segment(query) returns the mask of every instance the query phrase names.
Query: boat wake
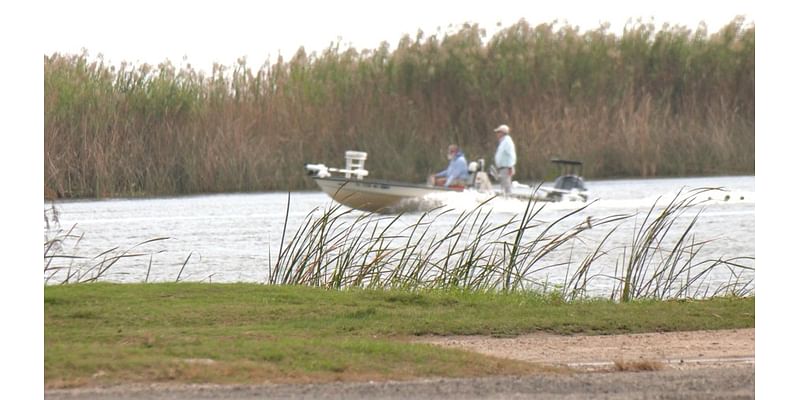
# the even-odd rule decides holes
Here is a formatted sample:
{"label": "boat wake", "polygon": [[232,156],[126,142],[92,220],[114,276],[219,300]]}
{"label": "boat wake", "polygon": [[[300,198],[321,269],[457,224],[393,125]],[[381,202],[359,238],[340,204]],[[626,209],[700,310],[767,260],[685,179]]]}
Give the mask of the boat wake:
{"label": "boat wake", "polygon": [[[484,204],[483,208],[498,213],[506,213],[515,214],[524,212],[530,201],[513,197],[506,198],[492,193],[479,192],[472,190],[467,190],[460,192],[432,193],[421,198],[409,199],[404,200],[391,211],[398,212],[426,212],[438,209],[443,211],[464,212],[470,211]],[[587,203],[581,202],[564,201],[555,203],[549,202],[548,207],[552,208],[575,209]]]}
{"label": "boat wake", "polygon": [[[438,209],[443,211],[464,212],[470,211],[486,203],[483,207],[495,213],[519,214],[524,212],[528,204],[527,200],[516,198],[506,198],[489,193],[468,190],[461,192],[433,193],[420,198],[406,199],[390,211],[397,213],[408,213],[427,212]],[[617,198],[599,195],[587,202],[577,201],[543,202],[536,202],[547,210],[554,211],[567,211],[577,209],[591,203],[588,210],[644,210],[654,206],[659,207],[667,206],[677,195],[678,191],[658,196],[649,196],[638,198]],[[755,204],[755,192],[743,191],[715,190],[699,194],[694,203],[703,206],[718,206]]]}

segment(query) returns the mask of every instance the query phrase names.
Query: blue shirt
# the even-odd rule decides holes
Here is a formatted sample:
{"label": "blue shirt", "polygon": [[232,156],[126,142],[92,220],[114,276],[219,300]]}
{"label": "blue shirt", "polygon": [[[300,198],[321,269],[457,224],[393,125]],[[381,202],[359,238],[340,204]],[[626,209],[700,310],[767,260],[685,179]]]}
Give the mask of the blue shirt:
{"label": "blue shirt", "polygon": [[454,180],[459,179],[466,181],[468,180],[469,174],[466,160],[463,152],[459,150],[450,162],[447,168],[434,176],[439,177],[447,177],[445,184],[445,186],[449,186]]}
{"label": "blue shirt", "polygon": [[495,155],[495,165],[497,168],[514,167],[516,163],[516,157],[515,146],[510,136],[507,133],[500,141],[497,148]]}

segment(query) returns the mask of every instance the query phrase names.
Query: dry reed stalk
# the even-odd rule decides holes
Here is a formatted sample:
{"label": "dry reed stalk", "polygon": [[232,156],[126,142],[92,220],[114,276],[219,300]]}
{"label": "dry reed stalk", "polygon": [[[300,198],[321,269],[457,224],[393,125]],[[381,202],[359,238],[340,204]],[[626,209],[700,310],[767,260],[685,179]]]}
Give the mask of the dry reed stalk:
{"label": "dry reed stalk", "polygon": [[519,147],[519,180],[539,180],[553,178],[547,160],[554,156],[584,160],[588,177],[754,173],[755,61],[755,29],[738,19],[715,33],[674,26],[657,30],[651,24],[637,23],[620,36],[602,27],[581,33],[575,27],[531,26],[522,20],[487,39],[476,24],[442,35],[406,37],[390,52],[387,45],[362,53],[336,44],[318,53],[300,52],[255,70],[242,61],[230,67],[216,65],[210,74],[166,62],[156,66],[123,64],[115,68],[83,55],[52,55],[44,58],[45,154],[44,192],[53,197],[84,197],[236,191],[311,189],[301,167],[306,162],[338,163],[344,150],[357,149],[380,155],[381,163],[372,167],[376,175],[389,179],[420,181],[441,163],[440,150],[452,141],[461,144],[470,159],[482,157],[490,160],[495,144],[488,131],[502,121],[512,126],[512,134]]}

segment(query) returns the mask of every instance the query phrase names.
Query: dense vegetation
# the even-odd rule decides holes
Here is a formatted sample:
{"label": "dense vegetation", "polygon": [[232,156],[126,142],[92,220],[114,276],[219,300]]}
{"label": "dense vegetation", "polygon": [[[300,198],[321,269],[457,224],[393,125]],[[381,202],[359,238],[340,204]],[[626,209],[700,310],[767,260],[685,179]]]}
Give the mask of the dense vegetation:
{"label": "dense vegetation", "polygon": [[369,151],[367,167],[379,178],[419,181],[445,163],[443,150],[450,141],[463,145],[469,158],[485,157],[490,163],[495,144],[491,129],[502,122],[511,125],[519,156],[518,180],[548,180],[554,176],[548,161],[552,157],[583,159],[586,177],[724,174],[754,173],[755,28],[738,19],[715,33],[678,26],[629,25],[621,35],[611,33],[606,26],[583,32],[574,27],[531,26],[523,20],[488,38],[478,25],[467,25],[450,34],[406,36],[392,50],[387,42],[377,49],[360,51],[334,44],[318,54],[299,49],[294,56],[253,69],[243,60],[231,67],[216,65],[209,76],[188,66],[178,69],[168,61],[157,66],[126,64],[116,66],[82,55],[53,54],[44,58],[45,196],[84,197],[298,189],[313,187],[301,168],[305,161],[341,165],[345,149]]}

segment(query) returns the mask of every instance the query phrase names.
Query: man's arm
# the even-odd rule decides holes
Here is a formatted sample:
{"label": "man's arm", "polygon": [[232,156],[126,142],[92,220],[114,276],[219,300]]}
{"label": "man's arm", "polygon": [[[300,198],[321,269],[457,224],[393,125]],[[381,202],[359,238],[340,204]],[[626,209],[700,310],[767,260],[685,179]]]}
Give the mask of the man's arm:
{"label": "man's arm", "polygon": [[509,136],[508,141],[508,149],[510,160],[511,158],[512,171],[513,173],[513,166],[515,166],[517,159],[515,148],[515,145],[512,140]]}

